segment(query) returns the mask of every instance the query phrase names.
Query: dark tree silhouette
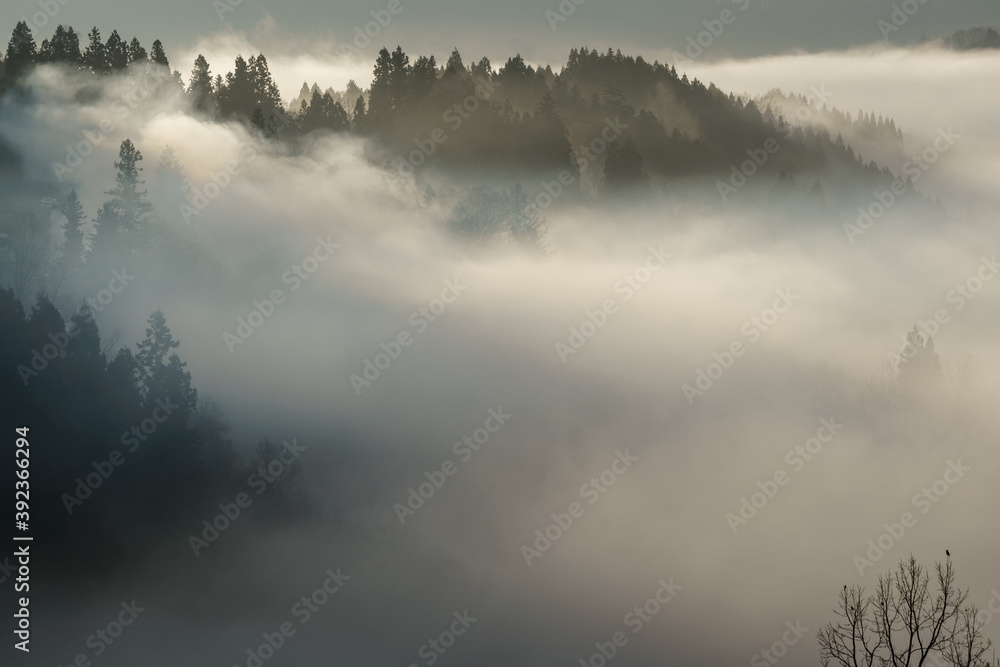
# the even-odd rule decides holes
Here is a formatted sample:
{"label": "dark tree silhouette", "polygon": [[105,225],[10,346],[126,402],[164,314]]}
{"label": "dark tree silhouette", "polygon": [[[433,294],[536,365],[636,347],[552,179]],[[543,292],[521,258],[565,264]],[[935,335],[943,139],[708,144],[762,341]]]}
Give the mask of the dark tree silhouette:
{"label": "dark tree silhouette", "polygon": [[38,52],[37,62],[55,62],[78,63],[81,59],[79,38],[72,27],[68,28],[58,25],[51,40],[44,40]]}
{"label": "dark tree silhouette", "polygon": [[89,42],[84,54],[83,59],[84,64],[93,71],[99,73],[105,72],[110,66],[106,47],[101,39],[100,32],[96,26],[93,27],[88,36]]}
{"label": "dark tree silhouette", "polygon": [[817,635],[822,665],[898,667],[941,663],[953,667],[994,667],[1000,664],[990,653],[993,644],[983,634],[984,621],[979,618],[975,607],[967,604],[968,590],[957,588],[952,562],[949,558],[945,564],[936,563],[935,590],[931,588],[928,572],[912,556],[907,560],[900,560],[895,570],[880,576],[875,591],[868,596],[860,585],[845,588],[840,594],[839,604],[835,612],[839,620],[822,628]]}
{"label": "dark tree silhouette", "polygon": [[169,68],[169,62],[166,55],[161,41],[158,39],[153,42],[150,54],[150,60],[154,63]]}
{"label": "dark tree silhouette", "polygon": [[129,65],[138,64],[143,64],[147,62],[147,52],[141,45],[137,38],[133,37],[129,44],[127,49]]}
{"label": "dark tree silhouette", "polygon": [[53,260],[49,226],[31,211],[22,207],[0,214],[0,228],[6,236],[0,252],[0,266],[17,299],[22,300],[37,292],[45,289],[49,276],[49,269]]}
{"label": "dark tree silhouette", "polygon": [[129,57],[128,48],[125,42],[119,35],[117,30],[113,30],[105,45],[105,50],[108,66],[114,70],[123,70],[129,64]]}
{"label": "dark tree silhouette", "polygon": [[610,144],[603,170],[603,184],[606,191],[610,193],[622,193],[643,185],[648,181],[648,177],[643,160],[630,136],[626,137],[621,144],[615,143]]}
{"label": "dark tree silhouette", "polygon": [[354,106],[351,121],[352,127],[356,133],[364,134],[367,129],[367,116],[365,102],[363,96],[358,96]]}
{"label": "dark tree silhouette", "polygon": [[116,254],[120,253],[133,254],[145,251],[149,240],[147,227],[149,214],[153,211],[152,204],[146,200],[147,191],[139,187],[145,182],[139,178],[143,169],[137,165],[143,158],[141,152],[127,139],[121,143],[118,162],[113,163],[117,171],[115,187],[105,193],[111,197],[97,213],[94,246],[96,252]]}
{"label": "dark tree silhouette", "polygon": [[26,22],[20,21],[16,25],[7,46],[4,64],[5,68],[5,76],[10,80],[16,80],[32,65],[36,57],[36,44],[29,27]]}
{"label": "dark tree silhouette", "polygon": [[204,113],[210,113],[215,111],[215,105],[213,97],[214,89],[212,77],[209,65],[204,56],[199,54],[195,61],[187,91],[191,98],[194,109]]}
{"label": "dark tree silhouette", "polygon": [[63,266],[66,276],[71,278],[77,274],[82,265],[85,250],[84,235],[82,227],[85,222],[85,217],[82,206],[74,189],[69,192],[60,210],[66,219],[64,226],[64,239],[62,247],[62,258]]}

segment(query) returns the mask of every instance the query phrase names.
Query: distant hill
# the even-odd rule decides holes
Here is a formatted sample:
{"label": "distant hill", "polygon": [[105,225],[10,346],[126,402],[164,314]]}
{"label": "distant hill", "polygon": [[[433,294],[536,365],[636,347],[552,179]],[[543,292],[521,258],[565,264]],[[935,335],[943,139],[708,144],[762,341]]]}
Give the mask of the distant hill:
{"label": "distant hill", "polygon": [[[88,33],[90,44],[82,51],[78,32],[60,25],[38,48],[28,24],[18,23],[5,58],[0,88],[15,89],[35,66],[62,66],[94,78],[152,73],[166,86],[184,89],[192,112],[222,122],[240,122],[267,139],[301,147],[313,144],[302,140],[317,133],[352,134],[370,139],[372,161],[396,171],[416,174],[421,183],[438,175],[473,187],[484,180],[546,182],[565,172],[564,179],[579,179],[580,189],[594,196],[632,190],[658,193],[671,198],[730,202],[727,193],[742,189],[739,205],[745,205],[750,191],[762,196],[774,189],[825,195],[817,200],[866,203],[875,188],[886,189],[896,177],[886,168],[900,150],[902,135],[893,120],[862,110],[857,117],[829,108],[824,94],[794,98],[775,92],[758,99],[739,97],[678,71],[676,67],[612,49],[572,48],[564,65],[532,67],[517,53],[496,69],[486,57],[466,64],[456,48],[443,65],[432,55],[411,57],[400,48],[379,50],[367,90],[351,81],[343,91],[305,84],[292,100],[282,99],[264,54],[236,58],[232,72],[212,76],[210,64],[199,55],[186,87],[179,72],[172,72],[159,40],[148,54],[135,37],[127,44],[114,30],[104,44],[96,27]],[[30,95],[8,97],[10,104],[30,103]],[[984,31],[982,43],[1000,39],[994,30]],[[968,44],[971,38],[951,37],[954,44]]]}
{"label": "distant hill", "polygon": [[960,51],[986,49],[1000,49],[1000,26],[993,27],[977,27],[958,31],[939,40],[941,44],[947,48]]}

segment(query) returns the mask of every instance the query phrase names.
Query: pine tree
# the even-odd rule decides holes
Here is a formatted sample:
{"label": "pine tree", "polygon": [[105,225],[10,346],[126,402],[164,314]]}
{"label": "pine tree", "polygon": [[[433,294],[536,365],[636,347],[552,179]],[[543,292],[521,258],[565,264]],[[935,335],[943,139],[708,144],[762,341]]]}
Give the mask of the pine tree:
{"label": "pine tree", "polygon": [[457,47],[455,47],[452,52],[445,66],[445,75],[450,76],[458,74],[465,74],[466,70]]}
{"label": "pine tree", "polygon": [[[224,83],[218,91],[219,111],[225,117],[231,117],[239,114],[248,117],[257,106],[254,100],[254,93],[247,61],[240,56],[236,57],[234,71],[226,74]],[[255,57],[251,56],[251,60],[255,61]]]}
{"label": "pine tree", "polygon": [[300,107],[300,111],[305,110],[299,120],[299,129],[304,134],[320,128],[324,126],[323,100],[318,88],[314,88],[307,107]]}
{"label": "pine tree", "polygon": [[191,411],[197,406],[197,392],[191,385],[191,377],[189,372],[184,370],[186,363],[181,361],[174,351],[181,344],[174,339],[166,323],[166,318],[162,311],[158,310],[149,316],[145,337],[138,345],[135,357],[138,373],[141,395],[147,405],[155,405],[156,399],[168,399],[172,402],[180,404],[182,410]]}
{"label": "pine tree", "polygon": [[326,115],[326,127],[334,131],[343,131],[349,129],[350,125],[347,113],[339,101],[334,101],[328,91],[323,98]]}
{"label": "pine tree", "polygon": [[252,99],[255,108],[259,106],[266,115],[281,107],[280,93],[277,86],[273,79],[265,56],[261,53],[251,58],[248,64],[248,74],[250,83]]}
{"label": "pine tree", "polygon": [[347,83],[343,99],[347,106],[353,107],[354,103],[351,101],[356,99],[356,98],[363,95],[363,92],[353,79],[350,79]]}
{"label": "pine tree", "polygon": [[44,39],[39,47],[35,58],[35,62],[40,63],[44,63],[53,62],[55,59],[52,46],[48,39]]}
{"label": "pine tree", "polygon": [[391,55],[391,92],[392,108],[395,116],[398,117],[409,100],[411,93],[410,86],[412,69],[409,63],[409,58],[403,51],[399,45]]}
{"label": "pine tree", "polygon": [[351,121],[352,127],[355,132],[363,134],[367,128],[367,117],[364,98],[363,96],[359,96],[354,106]]}
{"label": "pine tree", "polygon": [[141,45],[137,38],[133,37],[127,48],[128,62],[129,65],[136,64],[142,64],[147,62],[147,52]]}
{"label": "pine tree", "polygon": [[130,140],[125,139],[120,146],[119,159],[114,164],[117,171],[116,186],[105,194],[111,195],[112,199],[105,203],[99,211],[96,220],[96,228],[94,246],[103,253],[136,253],[145,249],[148,238],[148,218],[154,207],[146,200],[147,190],[138,188],[145,182],[139,179],[142,168],[137,165],[143,159],[141,152],[137,150]]}
{"label": "pine tree", "polygon": [[37,50],[36,44],[29,27],[25,21],[19,21],[13,31],[7,47],[5,61],[5,77],[12,81],[16,79],[28,69],[35,61]]}
{"label": "pine tree", "polygon": [[122,70],[128,65],[128,47],[118,34],[117,30],[113,30],[105,45],[105,49],[108,65],[111,69],[118,70]]}
{"label": "pine tree", "polygon": [[51,42],[52,54],[52,59],[58,62],[79,63],[81,60],[79,38],[71,26],[68,29],[59,24],[56,29]]}
{"label": "pine tree", "polygon": [[164,66],[169,68],[169,63],[161,42],[158,38],[153,43],[150,55],[150,58],[153,63]]}
{"label": "pine tree", "polygon": [[415,61],[412,71],[410,93],[412,101],[417,101],[429,93],[437,80],[437,68],[436,61],[433,55],[429,57],[421,56]]}
{"label": "pine tree", "polygon": [[96,26],[89,32],[89,44],[83,56],[84,65],[97,73],[102,73],[108,70],[109,66],[107,51],[101,39],[100,32]]}
{"label": "pine tree", "polygon": [[296,100],[303,101],[307,100],[310,97],[311,93],[308,83],[304,81],[297,97],[292,102],[294,103]]}
{"label": "pine tree", "polygon": [[64,242],[62,247],[64,268],[68,275],[72,275],[81,267],[84,253],[84,234],[82,228],[85,218],[82,206],[74,188],[67,196],[61,208],[62,212],[66,219],[64,227]]}
{"label": "pine tree", "polygon": [[369,126],[373,128],[379,128],[387,124],[393,119],[392,76],[392,69],[391,56],[388,50],[383,47],[379,52],[375,63],[368,104],[368,111],[367,118]]}
{"label": "pine tree", "polygon": [[488,81],[494,76],[494,74],[490,60],[486,57],[483,57],[478,63],[474,64],[470,68],[470,73],[473,78],[481,78]]}
{"label": "pine tree", "polygon": [[97,325],[89,305],[83,303],[77,313],[70,318],[70,324],[72,336],[67,347],[67,353],[70,358],[77,363],[88,367],[99,372],[103,372],[107,365],[107,361],[102,351],[100,338]]}
{"label": "pine tree", "polygon": [[262,135],[264,134],[267,126],[261,107],[258,106],[254,111],[250,119],[250,124],[252,128]]}
{"label": "pine tree", "polygon": [[187,92],[191,97],[193,106],[195,110],[205,113],[214,112],[213,85],[209,64],[203,55],[199,54],[195,61]]}

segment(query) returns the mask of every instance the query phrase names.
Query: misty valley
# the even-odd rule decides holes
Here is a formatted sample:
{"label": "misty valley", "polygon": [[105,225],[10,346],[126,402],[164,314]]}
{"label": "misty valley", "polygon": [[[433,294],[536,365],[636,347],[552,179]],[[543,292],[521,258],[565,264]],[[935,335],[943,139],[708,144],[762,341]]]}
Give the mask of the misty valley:
{"label": "misty valley", "polygon": [[253,6],[230,0],[114,9],[40,0],[0,9],[11,36],[0,56],[0,413],[9,532],[0,556],[6,638],[0,665],[64,666],[287,665],[829,665],[986,667],[1000,665],[1000,550],[996,529],[998,450],[1000,178],[1000,19],[989,3],[761,1],[604,5],[590,1],[478,7],[415,3]]}

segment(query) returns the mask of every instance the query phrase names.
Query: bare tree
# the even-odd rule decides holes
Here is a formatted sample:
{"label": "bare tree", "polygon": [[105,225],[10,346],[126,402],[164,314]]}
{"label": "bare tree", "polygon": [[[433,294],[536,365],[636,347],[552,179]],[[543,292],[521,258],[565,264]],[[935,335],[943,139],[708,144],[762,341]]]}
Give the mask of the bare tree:
{"label": "bare tree", "polygon": [[952,667],[1000,667],[1000,661],[987,656],[993,646],[982,632],[985,622],[979,620],[976,608],[966,604],[969,591],[957,588],[950,558],[944,564],[936,563],[936,591],[931,592],[928,573],[912,556],[907,560],[901,560],[894,571],[880,576],[876,591],[868,596],[860,585],[844,588],[840,595],[839,607],[835,612],[839,620],[822,628],[818,634],[822,664],[846,667],[915,667],[945,665]]}
{"label": "bare tree", "polygon": [[23,301],[34,292],[45,288],[46,274],[52,254],[50,233],[47,223],[40,221],[36,215],[27,209],[22,208],[0,213],[0,231],[3,235],[3,243],[0,252],[3,261],[2,265],[16,297]]}

